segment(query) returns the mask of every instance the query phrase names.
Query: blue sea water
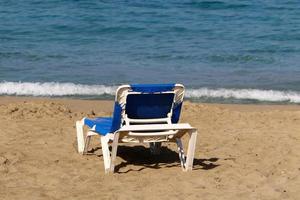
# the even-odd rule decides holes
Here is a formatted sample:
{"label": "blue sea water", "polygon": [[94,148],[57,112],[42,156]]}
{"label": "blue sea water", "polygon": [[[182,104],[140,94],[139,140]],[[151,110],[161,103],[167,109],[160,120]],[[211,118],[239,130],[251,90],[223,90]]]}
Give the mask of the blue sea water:
{"label": "blue sea water", "polygon": [[254,101],[300,103],[300,4],[298,0],[281,1],[277,0],[234,0],[212,1],[190,0],[109,1],[91,0],[22,0],[18,1],[0,0],[0,95],[66,96],[99,96],[107,94],[112,95],[116,85],[127,83],[159,83],[176,82],[183,83],[188,89],[186,96],[203,101],[233,102]]}

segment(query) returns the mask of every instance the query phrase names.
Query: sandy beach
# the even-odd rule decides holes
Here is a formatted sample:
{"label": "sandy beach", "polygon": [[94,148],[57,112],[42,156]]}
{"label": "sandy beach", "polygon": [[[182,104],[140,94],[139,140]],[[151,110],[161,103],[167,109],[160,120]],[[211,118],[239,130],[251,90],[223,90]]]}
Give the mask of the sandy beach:
{"label": "sandy beach", "polygon": [[182,173],[175,144],[164,144],[161,155],[157,157],[150,155],[147,147],[140,145],[134,147],[125,145],[119,148],[116,164],[116,173],[112,175],[104,175],[103,163],[99,141],[95,138],[92,142],[90,154],[85,156],[79,155],[76,151],[76,144],[75,121],[85,116],[93,117],[112,115],[113,101],[102,101],[13,97],[0,97],[0,199],[138,199],[229,199],[233,200],[248,199],[300,199],[300,105],[239,105],[199,104],[185,101],[182,113],[181,122],[187,122],[198,128],[199,132],[194,163],[194,171],[187,173]]}

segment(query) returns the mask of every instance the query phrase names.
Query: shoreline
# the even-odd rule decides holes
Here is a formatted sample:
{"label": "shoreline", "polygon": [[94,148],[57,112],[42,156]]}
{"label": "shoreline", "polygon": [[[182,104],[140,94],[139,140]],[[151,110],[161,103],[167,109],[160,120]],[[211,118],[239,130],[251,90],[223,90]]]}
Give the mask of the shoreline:
{"label": "shoreline", "polygon": [[[86,102],[90,105],[83,106],[86,108],[101,109],[96,107],[99,101],[100,103],[106,105],[100,108],[107,112],[112,111],[113,107],[113,100],[91,99],[93,100],[85,99],[68,98],[62,97],[61,98],[55,97],[40,97],[6,96],[0,96],[0,104],[14,103],[27,102],[41,102],[50,101],[57,102],[65,104],[71,108],[76,110],[77,108],[76,104],[80,102]],[[203,105],[211,107],[218,107],[226,109],[241,111],[261,111],[274,110],[272,109],[278,110],[282,110],[295,111],[300,110],[300,105],[296,104],[273,104],[275,103],[269,104],[253,104],[231,103],[208,103],[196,102],[188,100],[184,100],[184,104],[186,103],[199,105]]]}

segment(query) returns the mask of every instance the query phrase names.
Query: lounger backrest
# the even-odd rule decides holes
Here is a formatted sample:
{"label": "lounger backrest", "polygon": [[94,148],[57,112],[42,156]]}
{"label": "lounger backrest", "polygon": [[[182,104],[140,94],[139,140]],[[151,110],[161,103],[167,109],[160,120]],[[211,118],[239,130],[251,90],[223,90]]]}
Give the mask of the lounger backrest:
{"label": "lounger backrest", "polygon": [[149,119],[164,118],[168,117],[168,114],[171,113],[173,105],[174,99],[174,93],[142,93],[138,94],[128,94],[127,97],[125,109],[125,114],[127,114],[128,118],[135,119]]}
{"label": "lounger backrest", "polygon": [[118,88],[116,93],[114,110],[113,115],[113,124],[111,132],[118,130],[123,123],[126,114],[130,117],[139,119],[152,118],[159,118],[172,110],[171,122],[176,124],[179,120],[184,94],[184,86],[180,84],[135,84],[133,85],[123,85]]}

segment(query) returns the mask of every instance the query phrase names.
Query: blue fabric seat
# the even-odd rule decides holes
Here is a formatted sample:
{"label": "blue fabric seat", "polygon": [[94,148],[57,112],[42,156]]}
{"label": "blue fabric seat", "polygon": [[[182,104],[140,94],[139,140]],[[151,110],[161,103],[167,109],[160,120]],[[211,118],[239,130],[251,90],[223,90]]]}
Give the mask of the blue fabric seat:
{"label": "blue fabric seat", "polygon": [[93,128],[95,125],[95,131],[101,134],[101,135],[105,135],[111,131],[112,127],[113,118],[111,117],[100,117],[102,118],[97,118],[93,119],[85,118],[84,122],[89,128]]}

